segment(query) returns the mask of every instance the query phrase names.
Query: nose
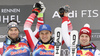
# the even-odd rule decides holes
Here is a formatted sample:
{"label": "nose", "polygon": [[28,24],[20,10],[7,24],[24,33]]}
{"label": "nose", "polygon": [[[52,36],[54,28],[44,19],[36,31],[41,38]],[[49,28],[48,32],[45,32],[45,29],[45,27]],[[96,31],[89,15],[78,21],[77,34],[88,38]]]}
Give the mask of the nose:
{"label": "nose", "polygon": [[46,37],[46,34],[44,34],[43,37]]}
{"label": "nose", "polygon": [[12,33],[15,33],[15,31],[12,31]]}

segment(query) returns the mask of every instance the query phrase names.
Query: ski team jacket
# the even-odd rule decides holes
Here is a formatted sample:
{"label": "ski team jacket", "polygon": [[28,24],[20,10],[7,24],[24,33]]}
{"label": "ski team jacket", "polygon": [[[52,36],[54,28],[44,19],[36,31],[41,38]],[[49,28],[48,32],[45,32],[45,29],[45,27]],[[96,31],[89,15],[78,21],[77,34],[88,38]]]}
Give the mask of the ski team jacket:
{"label": "ski team jacket", "polygon": [[96,50],[96,46],[92,43],[88,46],[83,47],[79,45],[77,49],[77,56],[100,56],[100,52],[97,48]]}
{"label": "ski team jacket", "polygon": [[70,47],[70,41],[71,43],[69,36],[70,38],[70,33],[72,30],[73,29],[72,24],[69,18],[65,16],[63,17],[62,18],[62,25],[61,23],[62,35],[63,39],[68,48]]}
{"label": "ski team jacket", "polygon": [[8,45],[5,43],[4,42],[0,43],[0,52],[1,56],[30,56],[30,48],[26,39],[22,38],[24,39],[20,39],[22,40],[14,45]]}

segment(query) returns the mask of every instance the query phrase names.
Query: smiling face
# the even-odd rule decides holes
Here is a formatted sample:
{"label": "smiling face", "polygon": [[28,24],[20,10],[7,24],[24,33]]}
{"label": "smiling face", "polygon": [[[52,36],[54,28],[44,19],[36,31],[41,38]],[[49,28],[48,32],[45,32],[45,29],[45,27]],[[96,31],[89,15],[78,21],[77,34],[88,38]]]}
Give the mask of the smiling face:
{"label": "smiling face", "polygon": [[8,32],[9,37],[13,39],[16,39],[17,38],[19,34],[19,30],[15,27],[14,28],[10,28]]}
{"label": "smiling face", "polygon": [[40,31],[39,35],[41,40],[45,43],[49,41],[52,35],[53,34],[49,31],[47,30],[44,30]]}
{"label": "smiling face", "polygon": [[80,44],[84,46],[88,45],[90,42],[90,37],[86,34],[81,34],[80,37]]}

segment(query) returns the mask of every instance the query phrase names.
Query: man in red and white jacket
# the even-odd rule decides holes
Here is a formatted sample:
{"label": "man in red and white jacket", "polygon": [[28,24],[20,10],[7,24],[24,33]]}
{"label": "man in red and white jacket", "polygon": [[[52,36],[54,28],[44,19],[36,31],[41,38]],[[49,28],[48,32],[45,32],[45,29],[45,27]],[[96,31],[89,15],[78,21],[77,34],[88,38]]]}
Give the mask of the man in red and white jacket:
{"label": "man in red and white jacket", "polygon": [[[43,14],[46,8],[45,7],[41,1],[39,1],[39,2],[33,5],[33,9],[31,14],[30,15],[26,20],[24,26],[24,31],[26,35],[28,42],[32,50],[33,51],[38,41],[39,35],[39,29],[40,25],[43,25],[44,23],[43,18]],[[37,19],[37,23],[36,26],[35,31],[32,31],[31,27],[35,19]]]}

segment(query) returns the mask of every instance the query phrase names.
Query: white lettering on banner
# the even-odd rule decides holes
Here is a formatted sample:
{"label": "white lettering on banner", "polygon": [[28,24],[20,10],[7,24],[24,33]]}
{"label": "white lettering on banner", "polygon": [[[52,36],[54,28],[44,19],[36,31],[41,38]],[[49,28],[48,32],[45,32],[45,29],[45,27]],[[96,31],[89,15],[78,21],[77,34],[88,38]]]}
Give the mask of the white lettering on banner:
{"label": "white lettering on banner", "polygon": [[[20,20],[19,20],[19,15],[17,14],[16,13],[19,13],[20,12],[20,8],[3,8],[1,9],[0,22],[2,22],[2,23],[8,23],[10,20],[16,20],[18,23],[20,23]],[[5,14],[4,14],[5,13]],[[12,13],[13,13],[13,14]],[[15,13],[15,14],[14,14]]]}
{"label": "white lettering on banner", "polygon": [[15,8],[11,9],[7,9],[5,8],[6,9],[1,9],[1,13],[16,13],[20,12],[20,9]]}
{"label": "white lettering on banner", "polygon": [[81,17],[87,16],[88,17],[98,17],[100,15],[96,12],[98,12],[98,10],[82,10],[81,12],[81,14],[82,12]]}
{"label": "white lettering on banner", "polygon": [[98,10],[94,10],[93,13],[94,14],[96,14],[92,16],[94,17],[98,17],[99,15],[99,14],[95,12],[98,12]]}
{"label": "white lettering on banner", "polygon": [[0,16],[0,22],[7,23],[11,20],[15,20],[19,23],[20,23],[19,19],[19,15],[4,15]]}
{"label": "white lettering on banner", "polygon": [[92,33],[92,38],[100,38],[100,33]]}
{"label": "white lettering on banner", "polygon": [[69,12],[68,17],[71,18],[77,18],[77,10],[71,12]]}
{"label": "white lettering on banner", "polygon": [[[78,16],[78,14],[82,16],[79,16],[83,18],[84,17],[90,17],[88,18],[93,17],[98,17],[99,16],[98,11],[99,10],[83,10],[79,11],[75,10],[71,10],[73,11],[69,12],[68,17],[71,18],[77,18]],[[58,12],[59,11],[55,11],[52,17],[53,18],[58,18],[56,17],[61,18]],[[81,14],[78,13],[81,12]]]}
{"label": "white lettering on banner", "polygon": [[61,18],[58,12],[56,11],[55,11],[52,17],[53,18],[57,17],[60,18]]}
{"label": "white lettering on banner", "polygon": [[4,38],[8,35],[0,35],[0,38]]}

